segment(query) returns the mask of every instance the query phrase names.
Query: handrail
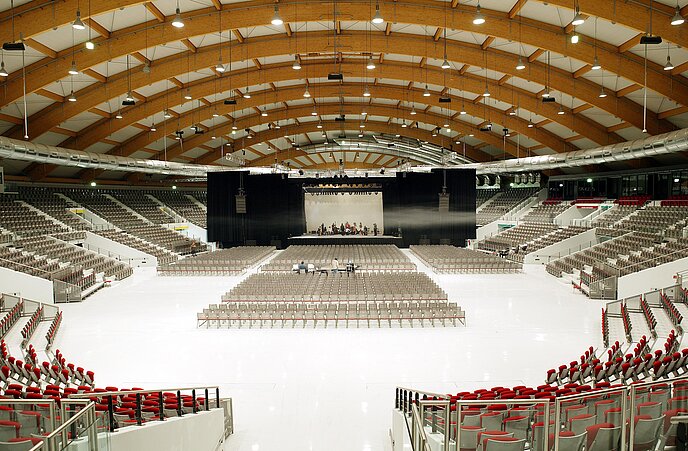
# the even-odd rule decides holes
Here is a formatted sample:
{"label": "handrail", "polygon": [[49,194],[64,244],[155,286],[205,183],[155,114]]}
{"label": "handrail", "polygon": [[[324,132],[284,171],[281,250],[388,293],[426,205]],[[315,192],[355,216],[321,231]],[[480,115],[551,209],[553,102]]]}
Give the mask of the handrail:
{"label": "handrail", "polygon": [[[412,413],[411,411],[412,419],[412,424],[410,430],[412,449],[415,451],[431,451],[428,441],[426,431],[425,432],[423,421],[419,412],[419,406],[415,404],[412,407]],[[415,445],[418,438],[421,443],[422,449],[417,448]]]}
{"label": "handrail", "polygon": [[113,396],[132,394],[143,394],[164,392],[187,391],[192,390],[219,389],[219,386],[198,386],[194,387],[189,387],[156,389],[136,390],[124,390],[100,392],[90,392],[71,394],[67,398],[74,398],[78,399],[83,398]]}

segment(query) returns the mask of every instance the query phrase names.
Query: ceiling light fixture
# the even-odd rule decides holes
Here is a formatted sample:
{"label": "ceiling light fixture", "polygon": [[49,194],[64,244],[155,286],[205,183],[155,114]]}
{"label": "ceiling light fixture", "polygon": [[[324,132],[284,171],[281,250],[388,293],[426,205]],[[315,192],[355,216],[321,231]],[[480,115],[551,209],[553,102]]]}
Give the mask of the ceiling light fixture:
{"label": "ceiling light fixture", "polygon": [[0,60],[0,76],[5,77],[6,77],[9,75],[5,68],[5,64],[3,59],[1,62]]}
{"label": "ceiling light fixture", "polygon": [[591,70],[597,70],[601,69],[601,66],[597,57],[596,55],[594,58],[593,65],[591,66]]}
{"label": "ceiling light fixture", "polygon": [[120,110],[119,112],[118,110],[118,112],[115,116],[116,119],[122,119],[123,117]]}
{"label": "ceiling light fixture", "polygon": [[363,96],[366,97],[370,97],[371,95],[370,91],[369,90],[367,84],[364,89]]}
{"label": "ceiling light fixture", "polygon": [[311,95],[309,91],[307,86],[303,94],[304,99],[305,98],[310,98],[311,96]]}
{"label": "ceiling light fixture", "polygon": [[283,24],[283,21],[279,13],[279,8],[278,4],[275,4],[274,9],[274,13],[273,17],[271,21],[272,25],[278,26]]}
{"label": "ceiling light fixture", "polygon": [[190,91],[190,87],[189,89],[188,87],[184,96],[184,99],[189,100],[193,99],[192,98]]}
{"label": "ceiling light fixture", "polygon": [[74,60],[73,60],[70,68],[67,72],[71,75],[78,75],[79,73]]}
{"label": "ceiling light fixture", "polygon": [[72,24],[73,29],[78,30],[83,30],[86,28],[84,24],[81,19],[81,14],[79,9],[77,9],[76,13],[76,17],[73,23]]}
{"label": "ceiling light fixture", "polygon": [[381,15],[379,7],[379,2],[377,2],[376,5],[376,12],[372,20],[372,23],[375,24],[380,24],[384,22],[384,20]]}
{"label": "ceiling light fixture", "polygon": [[183,28],[184,26],[185,25],[181,16],[180,8],[178,6],[176,9],[176,14],[174,19],[171,24],[176,28]]}
{"label": "ceiling light fixture", "polygon": [[94,42],[89,39],[85,44],[85,48],[89,50],[93,50],[95,49],[95,45]]}
{"label": "ceiling light fixture", "polygon": [[143,65],[142,72],[147,74],[151,72],[150,64],[147,62]]}
{"label": "ceiling light fixture", "polygon": [[603,87],[602,85],[600,93],[598,97],[600,98],[604,98],[607,97],[607,94],[604,89],[604,85]]}
{"label": "ceiling light fixture", "polygon": [[526,67],[523,61],[521,56],[519,56],[518,62],[516,66],[517,71],[518,70],[522,70]]}
{"label": "ceiling light fixture", "polygon": [[416,115],[417,113],[415,109],[415,106],[413,106],[411,111],[410,114],[411,115]]}
{"label": "ceiling light fixture", "polygon": [[215,68],[217,72],[223,73],[226,69],[220,58]]}
{"label": "ceiling light fixture", "polygon": [[75,95],[74,94],[73,90],[72,90],[68,98],[68,101],[71,102],[76,102],[77,100]]}
{"label": "ceiling light fixture", "polygon": [[571,23],[571,25],[576,26],[582,25],[585,21],[585,19],[581,14],[579,9],[577,6],[576,11],[574,17]]}
{"label": "ceiling light fixture", "polygon": [[473,23],[475,25],[480,25],[485,23],[485,17],[481,12],[480,2],[479,4],[478,2],[476,9],[476,15],[474,16]]}
{"label": "ceiling light fixture", "polygon": [[296,70],[300,70],[301,68],[301,64],[300,64],[298,55],[295,55],[294,60],[294,62],[292,66],[292,69]]}
{"label": "ceiling light fixture", "polygon": [[579,35],[574,31],[572,35],[571,34],[570,42],[573,44],[577,44],[579,41]]}
{"label": "ceiling light fixture", "polygon": [[167,109],[165,109],[163,114],[164,118],[168,119],[172,117],[172,116]]}
{"label": "ceiling light fixture", "polygon": [[243,94],[243,98],[248,99],[252,98],[251,97],[251,95],[248,86]]}
{"label": "ceiling light fixture", "polygon": [[680,12],[680,8],[677,3],[677,5],[675,11],[675,13],[671,20],[671,25],[674,26],[682,25],[685,21],[683,17]]}
{"label": "ceiling light fixture", "polygon": [[674,66],[671,62],[670,57],[671,56],[667,55],[667,60],[665,65],[662,70],[669,71],[674,69]]}
{"label": "ceiling light fixture", "polygon": [[447,60],[446,54],[445,53],[444,60],[441,65],[441,68],[444,69],[449,69],[451,67],[448,61]]}
{"label": "ceiling light fixture", "polygon": [[368,70],[372,70],[376,68],[372,55],[370,55],[366,67]]}
{"label": "ceiling light fixture", "polygon": [[490,95],[491,95],[487,86],[486,87],[484,93],[481,95],[484,97],[490,97]]}

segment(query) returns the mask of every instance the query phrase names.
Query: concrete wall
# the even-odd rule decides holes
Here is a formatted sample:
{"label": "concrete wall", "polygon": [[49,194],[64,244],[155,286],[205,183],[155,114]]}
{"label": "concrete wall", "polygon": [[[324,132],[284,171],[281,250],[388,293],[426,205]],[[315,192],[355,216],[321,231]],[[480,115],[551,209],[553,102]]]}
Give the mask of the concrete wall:
{"label": "concrete wall", "polygon": [[669,286],[675,283],[674,277],[676,273],[688,269],[688,258],[684,258],[675,261],[624,276],[618,279],[617,299],[620,299],[651,291],[657,289]]}
{"label": "concrete wall", "polygon": [[150,422],[140,427],[135,426],[124,428],[109,435],[110,444],[109,451],[146,451],[155,450],[178,451],[216,451],[220,440],[224,433],[224,409],[213,409],[209,411],[204,411],[194,415],[190,414],[183,417],[173,417],[161,422],[157,421]]}
{"label": "concrete wall", "polygon": [[50,304],[54,303],[53,294],[53,285],[51,281],[23,273],[0,267],[0,293],[12,294],[36,301]]}
{"label": "concrete wall", "polygon": [[524,263],[534,263],[545,264],[552,260],[565,256],[591,246],[597,243],[595,233],[595,229],[591,229],[582,233],[566,239],[526,255]]}
{"label": "concrete wall", "polygon": [[[163,224],[163,226],[169,229],[174,230],[179,233],[190,238],[199,240],[207,244],[207,230],[189,222],[183,222],[181,223],[177,223]],[[175,230],[175,227],[186,227],[182,230]]]}
{"label": "concrete wall", "polygon": [[496,220],[492,222],[480,227],[476,229],[476,239],[471,241],[471,247],[475,243],[484,239],[495,235],[501,232],[499,225],[510,225],[514,226],[517,225],[517,221]]}
{"label": "concrete wall", "polygon": [[115,241],[106,238],[86,230],[86,238],[84,241],[84,248],[115,258],[128,264],[133,267],[146,266],[157,266],[157,258],[153,256]]}
{"label": "concrete wall", "polygon": [[585,208],[578,205],[572,205],[572,206],[554,218],[554,223],[560,225],[564,226],[571,225],[571,220],[578,220],[589,216],[598,210],[598,206],[596,205],[591,208]]}

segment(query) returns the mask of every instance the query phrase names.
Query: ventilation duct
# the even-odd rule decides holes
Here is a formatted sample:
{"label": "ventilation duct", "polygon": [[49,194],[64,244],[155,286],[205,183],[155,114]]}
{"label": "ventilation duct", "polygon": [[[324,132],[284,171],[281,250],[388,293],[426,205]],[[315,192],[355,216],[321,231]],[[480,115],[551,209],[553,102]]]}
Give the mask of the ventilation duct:
{"label": "ventilation duct", "polygon": [[0,136],[0,158],[4,158],[63,166],[116,171],[171,175],[202,176],[209,172],[222,171],[228,168],[215,165],[197,165],[146,159],[140,159],[90,152],[80,151],[33,143]]}

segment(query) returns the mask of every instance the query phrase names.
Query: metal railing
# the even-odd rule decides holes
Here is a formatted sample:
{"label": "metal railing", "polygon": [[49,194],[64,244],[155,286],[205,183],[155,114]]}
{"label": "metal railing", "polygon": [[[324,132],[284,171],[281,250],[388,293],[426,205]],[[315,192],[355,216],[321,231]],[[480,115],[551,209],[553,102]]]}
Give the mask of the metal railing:
{"label": "metal railing", "polygon": [[[518,411],[522,415],[527,415],[529,405],[534,407],[542,418],[534,420],[531,416],[524,432],[531,449],[559,451],[565,431],[570,431],[570,420],[580,413],[587,413],[589,407],[594,406],[596,410],[603,409],[606,419],[596,419],[595,424],[612,423],[617,433],[612,433],[614,440],[611,447],[618,450],[633,450],[638,441],[648,449],[662,449],[661,444],[666,443],[670,432],[663,427],[667,418],[674,424],[687,421],[688,417],[680,418],[680,409],[688,409],[688,400],[684,394],[688,387],[688,373],[677,377],[644,382],[636,382],[631,385],[577,393],[554,398],[534,399],[492,399],[464,400],[451,398],[447,395],[433,394],[400,387],[396,389],[395,408],[404,414],[413,451],[426,451],[430,449],[446,451],[461,448],[461,427],[466,417],[464,407],[480,406],[480,410],[472,410],[481,414],[489,411],[489,406],[501,405],[502,412],[512,406],[527,409]],[[652,421],[662,424],[651,434],[637,428],[639,421]],[[640,409],[648,407],[649,400],[661,411],[649,417]],[[535,422],[542,424],[543,434],[536,434]],[[537,441],[542,440],[544,446],[532,447],[537,436]],[[671,412],[676,417],[666,418],[665,414]],[[595,405],[602,400],[603,406]],[[424,397],[437,399],[420,399]]]}
{"label": "metal railing", "polygon": [[[134,419],[139,427],[144,421],[143,411],[144,405],[142,395],[156,395],[158,412],[157,421],[165,421],[165,410],[168,406],[165,401],[164,393],[175,393],[175,404],[176,416],[183,417],[186,413],[182,398],[182,392],[191,392],[191,413],[195,414],[203,410],[210,410],[210,394],[214,395],[215,408],[224,408],[233,419],[231,400],[228,406],[221,406],[221,400],[218,386],[201,386],[197,387],[181,387],[164,389],[142,390],[127,390],[70,394],[67,400],[91,399],[96,398],[107,401],[108,429],[111,433],[118,429],[115,417],[115,406],[116,398],[120,396],[135,395]],[[204,394],[202,405],[199,409],[197,391]],[[230,426],[233,432],[233,422]]]}
{"label": "metal railing", "polygon": [[[47,436],[39,437],[43,440],[28,451],[61,451],[67,448],[72,443],[86,438],[88,451],[98,451],[97,416],[94,402],[86,401],[74,401],[69,404],[71,405],[63,404],[61,411],[62,419],[66,418],[70,410],[69,407],[73,408],[80,406],[76,413],[58,427],[53,429]],[[50,418],[54,418],[53,413]]]}

